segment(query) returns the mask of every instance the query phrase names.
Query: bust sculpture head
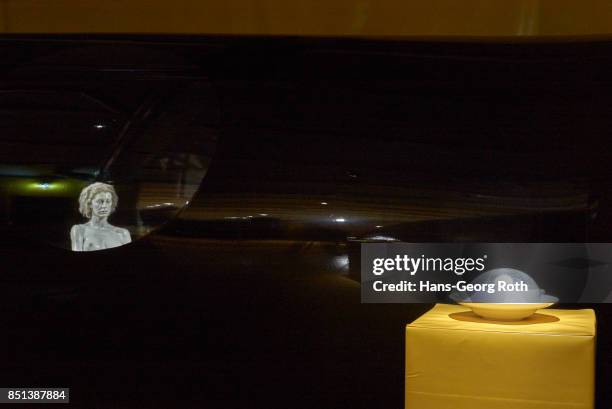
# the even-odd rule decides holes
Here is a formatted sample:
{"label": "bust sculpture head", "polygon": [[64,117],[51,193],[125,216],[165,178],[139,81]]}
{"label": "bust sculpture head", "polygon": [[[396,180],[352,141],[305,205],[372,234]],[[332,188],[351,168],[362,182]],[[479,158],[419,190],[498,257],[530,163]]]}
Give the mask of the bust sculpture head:
{"label": "bust sculpture head", "polygon": [[102,217],[107,217],[115,211],[118,203],[118,197],[112,185],[99,182],[96,182],[84,188],[81,192],[79,198],[79,212],[85,217],[89,219],[93,216]]}

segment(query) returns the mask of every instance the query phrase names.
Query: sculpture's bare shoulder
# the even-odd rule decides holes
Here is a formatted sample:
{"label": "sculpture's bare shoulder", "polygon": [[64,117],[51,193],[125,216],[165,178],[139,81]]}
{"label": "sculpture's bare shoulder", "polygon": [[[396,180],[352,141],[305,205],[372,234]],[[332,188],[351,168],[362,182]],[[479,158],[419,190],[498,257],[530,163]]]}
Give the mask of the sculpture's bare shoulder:
{"label": "sculpture's bare shoulder", "polygon": [[114,229],[115,232],[121,237],[124,244],[126,243],[130,243],[131,241],[131,236],[128,230],[124,228],[118,227],[115,226]]}
{"label": "sculpture's bare shoulder", "polygon": [[70,231],[71,243],[71,247],[73,251],[83,251],[83,245],[84,243],[86,226],[82,224],[73,225]]}
{"label": "sculpture's bare shoulder", "polygon": [[71,235],[77,236],[79,235],[83,235],[85,231],[86,227],[84,224],[76,224],[72,226],[71,231]]}

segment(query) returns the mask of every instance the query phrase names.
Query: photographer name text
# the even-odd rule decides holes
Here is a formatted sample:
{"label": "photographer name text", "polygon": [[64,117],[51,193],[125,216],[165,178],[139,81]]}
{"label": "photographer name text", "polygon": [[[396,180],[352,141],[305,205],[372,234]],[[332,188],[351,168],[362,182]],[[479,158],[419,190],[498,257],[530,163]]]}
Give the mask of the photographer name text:
{"label": "photographer name text", "polygon": [[443,283],[433,283],[429,281],[424,281],[412,282],[403,280],[397,283],[385,283],[382,281],[373,281],[373,290],[377,292],[449,292],[454,290],[464,292],[485,292],[491,294],[498,292],[525,292],[529,291],[528,285],[522,281],[511,283],[500,281],[496,283],[478,284],[468,283],[465,281],[459,281],[455,284]]}

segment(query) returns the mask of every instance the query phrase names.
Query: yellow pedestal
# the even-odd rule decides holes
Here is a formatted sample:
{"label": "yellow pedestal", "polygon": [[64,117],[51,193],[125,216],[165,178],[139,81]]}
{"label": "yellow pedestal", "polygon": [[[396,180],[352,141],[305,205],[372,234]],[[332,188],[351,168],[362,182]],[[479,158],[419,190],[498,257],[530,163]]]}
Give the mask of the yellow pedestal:
{"label": "yellow pedestal", "polygon": [[595,351],[595,315],[593,310],[562,310],[546,309],[523,321],[501,323],[481,319],[465,307],[439,304],[406,327],[406,380],[405,409],[592,409],[594,405]]}

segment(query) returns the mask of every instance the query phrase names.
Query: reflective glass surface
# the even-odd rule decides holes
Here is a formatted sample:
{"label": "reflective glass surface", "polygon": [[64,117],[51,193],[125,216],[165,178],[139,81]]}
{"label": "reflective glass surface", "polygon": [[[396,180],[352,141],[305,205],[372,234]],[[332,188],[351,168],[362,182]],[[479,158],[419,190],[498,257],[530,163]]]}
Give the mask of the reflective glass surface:
{"label": "reflective glass surface", "polygon": [[[100,250],[126,244],[156,229],[174,217],[189,204],[206,174],[216,144],[218,112],[215,92],[207,81],[197,77],[179,78],[175,75],[152,75],[150,69],[136,70],[126,79],[122,70],[109,74],[93,67],[74,73],[74,64],[65,69],[38,65],[30,72],[22,68],[9,71],[0,87],[0,222],[13,233],[39,239],[60,247],[76,250]],[[109,196],[108,207],[96,212],[95,200],[105,196]],[[85,189],[95,183],[96,189]]]}

